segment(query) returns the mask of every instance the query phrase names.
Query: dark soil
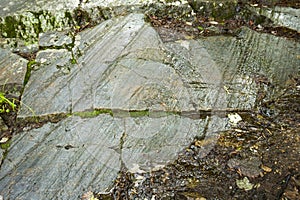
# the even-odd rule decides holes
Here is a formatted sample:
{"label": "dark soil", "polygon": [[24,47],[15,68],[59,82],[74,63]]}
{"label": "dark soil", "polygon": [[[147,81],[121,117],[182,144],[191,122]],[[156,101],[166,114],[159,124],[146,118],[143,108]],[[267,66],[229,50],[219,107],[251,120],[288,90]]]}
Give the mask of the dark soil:
{"label": "dark soil", "polygon": [[[247,10],[246,5],[241,3],[238,10],[233,17],[226,19],[221,18],[217,19],[211,18],[206,15],[204,17],[203,13],[198,13],[192,18],[184,18],[172,17],[168,14],[153,14],[147,15],[151,23],[156,29],[160,35],[163,41],[174,41],[180,39],[187,39],[205,37],[209,36],[224,35],[229,35],[234,36],[238,34],[240,27],[245,26],[260,33],[268,33],[279,37],[292,38],[293,40],[300,41],[300,33],[294,30],[287,28],[283,27],[275,26],[272,21],[263,16],[254,14]],[[284,2],[278,2],[278,4],[285,5],[291,5],[289,4],[284,4]],[[293,3],[294,7],[299,5],[299,3]],[[259,4],[260,6],[264,6],[263,4]],[[276,3],[271,5],[277,5]]]}

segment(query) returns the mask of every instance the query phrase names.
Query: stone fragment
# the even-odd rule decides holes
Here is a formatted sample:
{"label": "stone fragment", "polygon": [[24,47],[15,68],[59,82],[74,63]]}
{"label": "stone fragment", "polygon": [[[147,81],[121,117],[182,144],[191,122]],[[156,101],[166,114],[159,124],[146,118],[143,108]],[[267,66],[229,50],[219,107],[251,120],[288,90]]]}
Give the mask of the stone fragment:
{"label": "stone fragment", "polygon": [[0,66],[0,92],[4,92],[4,90],[7,90],[15,92],[13,93],[20,92],[23,87],[25,76],[27,69],[27,63],[28,61],[17,55],[10,52],[10,51],[0,48],[0,61],[1,59]]}
{"label": "stone fragment", "polygon": [[66,32],[53,32],[53,31],[51,32],[41,33],[39,36],[39,46],[43,48],[51,47],[52,48],[66,47],[72,44],[72,39],[68,33]]}
{"label": "stone fragment", "polygon": [[262,164],[261,159],[260,159],[257,157],[252,157],[245,159],[241,159],[241,160],[233,158],[229,160],[227,164],[228,164],[229,167],[237,170],[240,171],[241,174],[248,177],[255,177],[259,176],[262,170],[261,171],[260,167]]}

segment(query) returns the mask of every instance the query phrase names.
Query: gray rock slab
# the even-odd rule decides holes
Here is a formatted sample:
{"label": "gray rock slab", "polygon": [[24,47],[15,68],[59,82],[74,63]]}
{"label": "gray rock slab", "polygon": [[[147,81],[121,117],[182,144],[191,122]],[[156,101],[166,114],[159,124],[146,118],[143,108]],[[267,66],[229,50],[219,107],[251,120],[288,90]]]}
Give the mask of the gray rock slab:
{"label": "gray rock slab", "polygon": [[[78,64],[70,67],[70,73],[63,76],[57,75],[58,69],[57,59],[53,59],[56,61],[45,65],[41,63],[41,68],[33,73],[27,85],[23,95],[22,100],[29,107],[33,109],[36,115],[43,115],[53,113],[63,113],[75,111],[81,111],[93,109],[94,93],[100,81],[105,78],[105,74],[110,70],[113,63],[118,58],[129,43],[133,41],[138,33],[146,24],[143,19],[143,15],[130,15],[124,18],[119,18],[115,20],[109,20],[91,30],[85,32],[78,36],[85,39],[79,41],[77,51],[84,56],[78,57]],[[23,107],[20,112],[20,117],[34,114],[30,110]],[[63,55],[58,55],[60,64],[70,61],[70,58]],[[46,107],[41,105],[41,100],[48,102]],[[39,87],[40,89],[31,90],[32,87]],[[58,99],[58,104],[52,102]],[[32,101],[32,99],[37,99],[37,101]],[[52,56],[46,55],[47,58]],[[47,76],[44,78],[40,77]]]}
{"label": "gray rock slab", "polygon": [[11,85],[14,86],[18,88],[23,87],[25,76],[27,69],[27,63],[28,61],[17,55],[12,53],[9,51],[5,49],[0,48],[0,89],[1,92],[5,86]]}
{"label": "gray rock slab", "polygon": [[255,78],[259,76],[267,77],[269,82],[278,88],[284,85],[289,76],[299,72],[300,61],[298,57],[300,47],[298,42],[281,38],[271,35],[258,33],[247,28],[242,28],[238,37],[228,37],[220,36],[204,38],[200,40],[182,40],[166,43],[167,48],[180,58],[174,61],[176,70],[186,84],[193,104],[199,109],[210,108],[214,110],[235,108],[240,109],[251,109],[256,102],[259,84]]}
{"label": "gray rock slab", "polygon": [[[258,33],[247,28],[242,28],[238,37],[228,37],[220,36],[204,38],[196,41],[192,40],[182,40],[175,42],[166,43],[166,46],[173,52],[182,57],[176,61],[175,65],[177,70],[181,75],[184,81],[188,85],[190,97],[198,109],[209,108],[217,110],[226,108],[251,109],[256,101],[259,88],[259,81],[255,78],[259,76],[265,77],[274,86],[276,86],[274,91],[268,91],[273,95],[278,94],[279,90],[285,83],[289,76],[299,72],[300,61],[298,57],[300,47],[298,42],[281,38],[268,34],[264,34]],[[183,60],[189,61],[190,65],[188,65]],[[191,66],[189,67],[181,67],[183,66]]]}
{"label": "gray rock slab", "polygon": [[274,23],[278,26],[282,26],[290,29],[295,30],[298,32],[300,32],[300,9],[293,8],[289,7],[281,7],[275,6],[274,8],[270,8],[262,7],[261,8],[255,7],[250,7],[249,5],[249,9],[253,12],[259,14],[268,18]]}
{"label": "gray rock slab", "polygon": [[[201,44],[205,47],[214,60],[221,68],[224,75],[224,83],[225,85],[232,80],[243,83],[240,81],[236,81],[235,76],[238,80],[242,77],[247,77],[250,82],[254,83],[253,77],[257,75],[264,75],[275,86],[282,86],[288,78],[289,76],[299,72],[300,61],[298,57],[300,46],[299,42],[269,34],[264,34],[253,31],[247,28],[242,28],[238,36],[236,37],[225,37],[221,36],[215,37],[211,37],[201,40]],[[232,88],[234,92],[234,87],[240,88],[235,83]],[[247,87],[246,84],[242,84],[242,87]]]}
{"label": "gray rock slab", "polygon": [[[43,114],[45,115],[49,114],[66,113],[70,112],[71,108],[71,101],[69,93],[68,80],[66,77],[70,72],[72,65],[70,61],[72,57],[70,52],[64,49],[57,50],[55,49],[48,49],[50,50],[39,51],[36,58],[36,62],[39,63],[34,67],[37,68],[39,73],[35,73],[32,71],[33,74],[27,86],[30,86],[31,89],[23,93],[22,101],[23,105],[21,109],[21,113],[24,112],[28,113],[30,116],[34,116]],[[56,105],[55,109],[54,110],[53,105]],[[38,75],[35,78],[34,75]],[[49,98],[52,96],[54,98]],[[36,99],[33,101],[31,100]]]}
{"label": "gray rock slab", "polygon": [[208,117],[201,119],[195,120],[174,115],[156,118],[147,117],[131,118],[126,118],[124,122],[126,133],[124,140],[122,151],[122,160],[126,166],[131,172],[135,173],[139,170],[147,171],[159,168],[174,160],[180,151],[190,144],[190,143],[196,136],[201,137],[201,136],[212,141],[209,145],[203,147],[199,154],[203,157],[207,155],[217,142],[219,136],[219,132],[225,129],[226,123],[227,125],[226,119],[217,117]]}
{"label": "gray rock slab", "polygon": [[265,34],[261,34],[245,28],[241,29],[238,37],[228,37],[220,36],[207,38],[199,40],[182,40],[175,42],[163,43],[154,29],[145,22],[142,14],[132,14],[126,17],[108,20],[92,29],[87,30],[76,36],[73,54],[77,56],[77,64],[71,64],[71,53],[66,50],[46,50],[38,53],[37,60],[40,64],[40,68],[33,73],[25,89],[22,100],[27,106],[20,109],[19,117],[60,113],[70,113],[96,109],[127,110],[189,111],[202,110],[250,109],[254,106],[259,86],[255,80],[256,75],[262,75],[268,78],[272,84],[277,85],[284,83],[288,76],[298,72],[299,68],[298,50],[300,45],[294,41]]}
{"label": "gray rock slab", "polygon": [[51,31],[53,32],[40,33],[39,36],[39,46],[43,48],[51,47],[52,48],[56,48],[68,46],[72,44],[73,43],[72,38],[68,33],[69,32],[57,32]]}
{"label": "gray rock slab", "polygon": [[[56,124],[49,123],[38,129],[23,132],[13,137],[9,152],[1,167],[0,174],[0,194],[6,199],[79,199],[88,189],[97,192],[105,191],[113,182],[117,176],[122,164],[130,171],[137,173],[160,167],[175,159],[178,152],[188,145],[195,136],[213,138],[217,142],[218,131],[225,129],[226,120],[216,117],[207,117],[195,120],[175,115],[170,115],[158,117],[148,116],[132,118],[114,118],[109,115],[103,114],[93,118],[70,117]],[[212,149],[214,142],[203,150],[201,154],[205,155]]]}
{"label": "gray rock slab", "polygon": [[106,79],[108,80],[104,82],[96,89],[95,93],[94,106],[97,108],[105,107],[117,110],[119,109],[124,110],[139,110],[162,111],[176,111],[189,110],[193,109],[189,99],[189,94],[182,81],[174,69],[170,68],[170,67],[159,62],[135,59],[122,59],[115,67],[115,68]]}
{"label": "gray rock slab", "polygon": [[71,117],[56,124],[49,123],[38,129],[25,132],[14,137],[7,157],[1,167],[0,176],[0,194],[6,199],[79,199],[88,187],[94,191],[100,191],[112,184],[117,175],[121,165],[120,155],[113,148],[118,147],[123,131],[120,127],[114,124],[116,122],[108,115],[102,115],[96,118],[82,119],[79,117]]}

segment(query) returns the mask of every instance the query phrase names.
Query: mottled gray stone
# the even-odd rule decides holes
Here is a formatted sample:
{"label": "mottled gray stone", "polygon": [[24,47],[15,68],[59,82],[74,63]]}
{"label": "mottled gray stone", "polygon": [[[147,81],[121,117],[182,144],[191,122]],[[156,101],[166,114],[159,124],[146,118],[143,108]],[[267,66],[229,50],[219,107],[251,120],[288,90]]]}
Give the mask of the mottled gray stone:
{"label": "mottled gray stone", "polygon": [[257,157],[249,157],[251,158],[241,159],[241,160],[233,158],[229,160],[227,164],[230,168],[238,170],[243,175],[249,177],[258,177],[261,173],[262,171],[260,167],[261,167],[262,163],[261,159]]}
{"label": "mottled gray stone", "polygon": [[79,199],[86,189],[90,189],[94,191],[102,191],[110,185],[117,176],[121,163],[119,154],[113,148],[118,147],[123,131],[120,127],[115,125],[115,121],[108,115],[102,115],[96,118],[82,119],[79,117],[71,117],[56,124],[46,124],[42,128],[22,133],[13,138],[12,144],[7,155],[9,159],[5,159],[1,167],[0,176],[0,192],[5,199]]}
{"label": "mottled gray stone", "polygon": [[[234,88],[241,89],[245,92],[249,87],[253,87],[254,82],[253,78],[257,75],[263,75],[268,78],[271,84],[278,86],[282,86],[288,78],[289,76],[299,72],[300,61],[298,58],[300,46],[299,42],[268,34],[259,33],[243,27],[237,37],[225,37],[221,36],[215,37],[211,37],[201,40],[202,45],[204,46],[217,64],[221,68],[224,75],[224,82],[225,86],[232,79],[238,84],[228,85],[230,89],[231,86],[234,92]],[[239,85],[238,83],[244,83],[241,80],[234,80],[243,77],[244,81],[248,80],[248,84]]]}
{"label": "mottled gray stone", "polygon": [[79,5],[79,0],[59,0],[55,1],[55,3],[52,1],[42,0],[36,1],[38,0],[2,0],[0,6],[0,15],[1,17],[9,15],[23,12],[29,10],[36,12],[45,10],[50,11],[60,11],[64,9],[66,10],[69,9],[73,9]]}
{"label": "mottled gray stone", "polygon": [[[29,87],[32,89],[26,90],[23,94],[22,101],[23,105],[21,109],[21,113],[25,111],[27,113],[31,116],[53,114],[62,113],[66,113],[70,112],[71,108],[71,100],[68,94],[70,89],[68,87],[69,83],[66,77],[70,72],[72,70],[73,66],[70,61],[72,57],[70,52],[64,49],[57,50],[53,49],[48,49],[50,50],[39,51],[36,58],[36,63],[35,68],[38,68],[38,74],[32,71],[32,75],[29,82],[25,88]],[[54,104],[56,109],[52,109]],[[32,99],[36,99],[33,102]]]}
{"label": "mottled gray stone", "polygon": [[0,48],[0,91],[2,91],[5,85],[6,86],[10,86],[10,85],[17,88],[23,87],[25,76],[27,69],[27,63],[28,61],[17,55],[10,52],[10,51]]}
{"label": "mottled gray stone", "polygon": [[[57,62],[56,58],[51,64],[47,63],[47,67],[42,64],[40,69],[33,73],[29,82],[26,86],[22,99],[24,103],[34,110],[36,115],[43,115],[52,113],[56,113],[78,111],[82,111],[95,108],[93,104],[95,91],[100,81],[104,79],[106,74],[112,67],[113,62],[118,58],[129,43],[132,42],[138,33],[146,24],[143,19],[143,15],[130,15],[124,18],[119,18],[115,20],[109,20],[92,29],[85,32],[78,36],[84,38],[79,42],[77,50],[82,56],[78,59],[78,63],[70,68],[70,73],[61,76],[57,74]],[[34,114],[28,109],[22,106],[19,117],[21,117]],[[58,61],[64,63],[70,60],[69,59],[61,55],[62,59]],[[42,106],[40,101],[31,101],[34,99],[40,99],[44,102]],[[39,89],[32,90],[31,87],[38,87]],[[40,78],[44,76],[46,78]]]}
{"label": "mottled gray stone", "polygon": [[[106,21],[94,28],[80,33],[75,40],[74,54],[79,56],[76,64],[70,64],[70,53],[65,50],[51,50],[38,52],[37,60],[41,65],[40,69],[33,73],[30,80],[25,89],[22,100],[27,105],[34,110],[35,115],[45,115],[53,113],[66,113],[79,112],[93,109],[169,111],[221,110],[232,109],[250,109],[255,105],[258,87],[254,78],[258,75],[265,75],[273,85],[284,83],[288,76],[298,71],[299,59],[297,59],[299,44],[285,39],[266,34],[261,34],[245,28],[241,30],[238,38],[220,36],[207,38],[199,40],[186,40],[163,44],[154,29],[144,22],[143,15],[133,14],[126,17]],[[32,116],[33,112],[26,107],[22,107],[18,117]],[[53,56],[53,51],[59,53]]]}
{"label": "mottled gray stone", "polygon": [[[206,156],[216,143],[220,132],[226,129],[227,120],[214,115],[214,111],[226,111],[232,109],[250,109],[254,107],[259,89],[259,85],[255,79],[257,75],[267,76],[271,84],[278,85],[284,83],[288,76],[299,71],[299,44],[293,41],[255,32],[246,28],[241,29],[237,37],[220,36],[190,40],[181,40],[163,43],[154,28],[144,21],[144,14],[131,14],[127,16],[107,20],[96,26],[76,34],[74,39],[65,32],[49,32],[39,35],[39,45],[42,49],[37,54],[32,74],[22,96],[22,105],[18,117],[22,118],[62,113],[68,113],[72,116],[57,123],[48,123],[40,128],[24,132],[14,136],[6,158],[1,166],[0,177],[0,195],[7,199],[78,199],[88,190],[95,192],[104,191],[111,186],[123,166],[134,173],[156,169],[173,161],[181,150],[187,147],[195,137],[201,137],[209,141],[203,145],[199,151],[199,156]],[[40,27],[42,31],[48,31],[56,28],[61,30],[73,24],[74,16],[69,15],[79,6],[79,1],[59,0],[54,7],[53,2],[39,1],[6,1],[0,7],[0,17],[12,15],[26,26],[20,32],[23,38],[37,37],[34,27]],[[105,1],[92,0],[88,1],[83,0],[80,8],[99,11],[96,7],[131,5],[133,10],[136,5],[146,4],[151,1],[134,0],[122,1],[117,0]],[[112,112],[113,116],[106,114],[95,116],[94,110]],[[217,9],[223,9],[223,1],[218,1]],[[16,56],[5,51],[3,58]],[[257,171],[245,171],[244,175],[251,174],[257,175]],[[81,118],[75,115],[94,115],[89,118]],[[235,8],[236,1],[231,1],[233,6],[229,8]],[[5,32],[4,36],[11,37],[15,37]],[[200,111],[213,111],[208,114]]]}
{"label": "mottled gray stone", "polygon": [[227,95],[222,87],[223,81],[223,73],[221,70],[220,66],[217,65],[214,60],[204,47],[199,41],[193,40],[181,40],[165,44],[169,50],[173,52],[176,56],[174,60],[174,67],[181,76],[181,78],[185,84],[186,89],[187,88],[190,100],[188,101],[192,102],[195,110],[222,110],[227,108]]}
{"label": "mottled gray stone", "polygon": [[82,6],[85,8],[90,8],[99,6],[104,7],[113,7],[122,6],[139,5],[146,5],[152,3],[164,2],[165,1],[151,0],[105,0],[107,1],[99,0],[83,0]]}
{"label": "mottled gray stone", "polygon": [[58,48],[59,47],[65,47],[72,44],[72,39],[68,33],[66,32],[53,32],[54,31],[50,32],[42,33],[39,35],[39,46],[45,48],[50,47],[54,48],[54,47]]}
{"label": "mottled gray stone", "polygon": [[[0,193],[6,199],[78,199],[87,189],[97,192],[103,191],[112,184],[121,168],[121,162],[130,171],[134,172],[147,171],[162,166],[176,158],[179,151],[188,145],[195,136],[211,138],[216,136],[215,141],[217,141],[217,131],[225,130],[226,120],[216,117],[193,120],[175,115],[169,115],[160,117],[148,116],[132,118],[114,118],[109,115],[102,114],[97,117],[91,118],[70,117],[56,124],[49,123],[38,129],[24,132],[14,137],[8,154],[1,167],[0,176]],[[206,155],[213,146],[213,143],[202,150],[202,156]]]}
{"label": "mottled gray stone", "polygon": [[[7,38],[7,41],[9,41],[9,47],[13,48],[22,46],[25,40],[26,45],[31,44],[36,44],[38,39],[39,33],[51,31],[55,30],[60,31],[64,31],[71,28],[74,23],[73,13],[79,4],[79,0],[60,0],[53,2],[54,1],[34,0],[11,0],[3,0],[0,5],[0,36]],[[16,40],[16,38],[21,40]]]}
{"label": "mottled gray stone", "polygon": [[295,30],[300,33],[300,9],[293,8],[289,7],[280,7],[276,6],[272,8],[262,7],[253,7],[249,6],[248,8],[253,12],[266,17],[270,19],[275,24],[278,26],[282,26],[290,29]]}
{"label": "mottled gray stone", "polygon": [[[37,60],[41,64],[41,68],[32,74],[31,78],[25,89],[22,101],[32,109],[36,115],[44,115],[52,113],[57,113],[76,112],[94,109],[149,110],[178,111],[188,111],[196,109],[190,99],[190,90],[185,86],[187,79],[183,80],[178,71],[172,67],[172,57],[166,50],[158,35],[143,19],[143,15],[138,15],[134,14],[124,18],[120,18],[116,20],[109,20],[90,30],[83,32],[76,37],[75,46],[73,50],[76,54],[83,55],[77,59],[78,64],[70,66],[70,73],[62,76],[57,76],[57,59],[49,59],[53,55],[46,55],[44,51],[38,53]],[[208,58],[203,57],[203,67],[209,65],[212,66],[205,71],[192,74],[190,71],[190,78],[212,85],[214,89],[221,84],[221,75]],[[19,117],[25,117],[34,114],[27,108],[22,106]],[[215,97],[209,96],[213,99],[207,108],[205,104],[201,105],[203,108],[210,109],[215,105]],[[59,62],[67,62],[66,56],[59,56],[63,59]],[[184,70],[189,69],[190,64],[186,61],[187,65]],[[217,93],[215,89],[216,95],[224,94],[221,92]],[[197,65],[198,60],[191,64]],[[38,100],[33,102],[32,97]],[[204,55],[208,54],[203,49]],[[222,101],[224,101],[225,97],[221,97]],[[214,77],[210,81],[209,77]]]}
{"label": "mottled gray stone", "polygon": [[[17,13],[20,13],[29,10],[37,12],[46,10],[55,12],[56,11],[66,10],[70,10],[74,9],[79,6],[80,0],[56,0],[55,2],[46,0],[2,0],[0,6],[0,16],[5,16]],[[104,0],[106,1],[100,0],[82,0],[81,6],[85,8],[106,7],[126,6],[131,5],[143,5],[160,1],[155,0]]]}
{"label": "mottled gray stone", "polygon": [[218,131],[225,130],[226,122],[225,118],[213,117],[207,117],[203,119],[199,119],[195,120],[174,115],[168,115],[170,116],[156,118],[156,117],[125,118],[124,122],[125,126],[126,134],[122,148],[122,160],[128,169],[133,172],[137,172],[136,168],[146,171],[165,165],[175,159],[180,151],[190,144],[194,137],[203,137],[212,141],[209,145],[203,147],[203,149],[199,151],[199,156],[205,157],[214,146],[217,141],[219,136]]}

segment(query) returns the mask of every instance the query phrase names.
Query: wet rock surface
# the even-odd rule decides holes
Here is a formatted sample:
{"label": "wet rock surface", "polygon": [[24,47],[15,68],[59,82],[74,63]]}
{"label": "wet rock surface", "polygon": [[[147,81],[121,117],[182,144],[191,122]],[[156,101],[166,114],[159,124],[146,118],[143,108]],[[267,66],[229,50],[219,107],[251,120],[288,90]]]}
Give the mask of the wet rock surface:
{"label": "wet rock surface", "polygon": [[[231,1],[169,1],[165,2],[147,1],[58,1],[55,7],[51,2],[35,1],[17,2],[11,1],[1,5],[1,50],[3,59],[0,80],[21,86],[17,96],[9,97],[18,100],[17,112],[2,113],[1,138],[9,141],[1,143],[0,195],[7,199],[165,199],[215,199],[245,198],[278,199],[284,197],[297,200],[299,187],[299,142],[298,128],[299,106],[299,57],[298,8],[269,7],[265,7],[260,4]],[[240,117],[239,121],[233,122],[227,114]],[[9,90],[4,88],[5,95],[10,96]]]}

